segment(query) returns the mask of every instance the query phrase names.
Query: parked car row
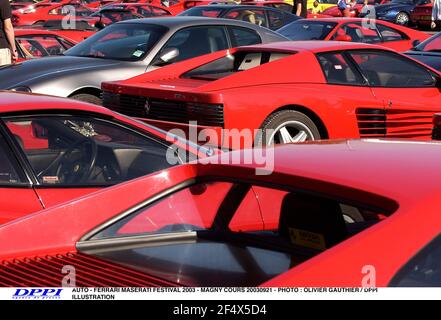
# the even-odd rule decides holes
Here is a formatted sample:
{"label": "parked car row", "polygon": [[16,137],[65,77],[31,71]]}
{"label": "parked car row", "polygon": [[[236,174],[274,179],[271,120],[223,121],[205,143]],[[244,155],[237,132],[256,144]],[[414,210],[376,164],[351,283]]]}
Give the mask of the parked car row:
{"label": "parked car row", "polygon": [[[441,249],[439,218],[439,165],[441,130],[441,34],[430,36],[382,18],[367,26],[361,17],[300,19],[276,1],[235,4],[200,0],[119,2],[62,0],[58,2],[40,2],[23,7],[17,22],[34,20],[34,12],[46,17],[36,24],[16,29],[16,39],[23,61],[0,68],[0,104],[0,286],[61,287],[64,264],[76,268],[76,286],[102,287],[171,286],[280,286],[361,287],[365,265],[376,268],[375,286],[441,286],[439,261]],[[75,29],[65,29],[65,6],[73,5],[90,15],[74,19]],[[318,5],[331,12],[337,3],[332,0],[321,0]],[[388,5],[399,13],[396,0],[388,4],[375,3],[377,9]],[[44,236],[34,236],[44,229]],[[197,135],[186,135],[194,129]]]}
{"label": "parked car row", "polygon": [[[258,163],[226,164],[227,153],[217,156],[218,162],[185,164],[163,168],[162,159],[168,145],[158,141],[158,131],[101,108],[57,98],[37,97],[16,93],[0,93],[1,99],[8,98],[16,104],[1,113],[0,146],[6,150],[1,161],[1,203],[7,210],[12,205],[3,202],[19,198],[22,207],[17,210],[21,216],[25,209],[36,211],[41,204],[35,194],[43,195],[44,202],[49,208],[20,220],[3,214],[1,218],[12,221],[0,227],[0,285],[15,287],[59,287],[64,275],[61,271],[66,264],[76,269],[75,285],[80,287],[223,286],[293,286],[360,287],[367,263],[375,272],[375,287],[440,286],[439,277],[440,228],[438,222],[440,144],[434,143],[376,140],[347,140],[280,146],[274,149],[274,172],[270,175],[255,175]],[[90,194],[100,178],[105,183],[162,168],[159,172]],[[91,180],[92,188],[84,190],[60,188],[64,183],[80,183]],[[88,195],[62,205],[50,206],[51,202],[76,193]],[[39,174],[26,177],[25,169],[41,170],[44,163],[50,167]],[[251,157],[252,150],[237,152],[243,158]],[[10,155],[15,149],[24,168]],[[50,151],[39,160],[38,151],[46,148]],[[51,139],[58,129],[63,133],[60,139]],[[58,181],[54,172],[62,173],[62,181]],[[51,116],[51,107],[56,108],[57,116]],[[12,132],[21,133],[22,143]],[[146,163],[158,166],[146,169]],[[44,229],[44,236],[34,236]],[[66,114],[59,114],[60,107]]]}

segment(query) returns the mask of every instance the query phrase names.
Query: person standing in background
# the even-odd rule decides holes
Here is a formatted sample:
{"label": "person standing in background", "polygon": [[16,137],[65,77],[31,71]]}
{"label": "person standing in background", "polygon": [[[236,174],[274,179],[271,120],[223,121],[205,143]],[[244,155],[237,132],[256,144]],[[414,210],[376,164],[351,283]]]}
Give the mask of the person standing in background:
{"label": "person standing in background", "polygon": [[315,0],[313,4],[313,6],[311,10],[312,15],[313,14],[317,14],[321,13],[320,7],[319,6],[319,2],[316,0]]}
{"label": "person standing in background", "polygon": [[338,8],[340,11],[342,16],[345,17],[349,17],[349,7],[347,1],[348,0],[338,0],[337,4]]}
{"label": "person standing in background", "polygon": [[307,18],[307,13],[308,15],[307,8],[307,0],[294,0],[293,13],[300,17],[305,18]]}
{"label": "person standing in background", "polygon": [[14,31],[11,20],[12,15],[11,10],[10,4],[8,0],[0,0],[0,66],[3,65],[10,64],[18,59],[15,43]]}
{"label": "person standing in background", "polygon": [[434,0],[433,3],[432,15],[432,19],[431,28],[434,29],[438,27],[439,29],[441,26],[441,0]]}

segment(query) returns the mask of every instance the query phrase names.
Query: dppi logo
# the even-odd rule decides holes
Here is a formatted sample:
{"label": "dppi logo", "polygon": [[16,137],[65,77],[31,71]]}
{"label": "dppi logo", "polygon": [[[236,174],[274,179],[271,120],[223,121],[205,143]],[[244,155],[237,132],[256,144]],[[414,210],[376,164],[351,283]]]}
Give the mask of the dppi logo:
{"label": "dppi logo", "polygon": [[60,299],[60,295],[63,289],[16,289],[16,291],[12,298],[15,299]]}

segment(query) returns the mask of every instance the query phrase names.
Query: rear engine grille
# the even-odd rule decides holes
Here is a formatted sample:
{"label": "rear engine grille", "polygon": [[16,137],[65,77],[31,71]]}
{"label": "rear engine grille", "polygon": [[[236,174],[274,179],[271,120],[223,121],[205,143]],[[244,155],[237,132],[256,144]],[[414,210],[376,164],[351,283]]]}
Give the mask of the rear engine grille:
{"label": "rear engine grille", "polygon": [[62,279],[67,275],[62,273],[63,267],[67,265],[75,267],[76,275],[76,287],[164,287],[177,286],[175,284],[155,278],[123,266],[82,254],[67,253],[50,256],[45,256],[4,261],[0,263],[0,287],[61,287]]}
{"label": "rear engine grille", "polygon": [[142,118],[146,117],[146,112],[145,108],[146,98],[128,95],[122,95],[104,91],[102,96],[103,102],[103,106],[107,108],[126,115],[134,117],[140,117]]}
{"label": "rear engine grille", "polygon": [[187,123],[191,121],[197,121],[197,125],[208,126],[213,126],[224,127],[224,118],[223,105],[215,104],[195,103],[179,101],[175,101],[162,99],[155,99],[121,94],[117,94],[109,92],[103,92],[103,105],[108,108],[117,112],[130,116],[172,122],[183,123]]}
{"label": "rear engine grille", "polygon": [[389,109],[390,110],[380,109],[358,108],[356,113],[360,137],[365,138],[376,138],[380,137],[414,139],[430,139],[432,132],[432,119],[435,111],[420,110],[422,111]]}

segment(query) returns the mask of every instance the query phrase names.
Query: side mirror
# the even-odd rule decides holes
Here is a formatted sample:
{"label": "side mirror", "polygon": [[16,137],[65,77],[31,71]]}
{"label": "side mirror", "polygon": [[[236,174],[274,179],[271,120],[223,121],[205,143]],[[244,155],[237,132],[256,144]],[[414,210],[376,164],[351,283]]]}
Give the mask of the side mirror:
{"label": "side mirror", "polygon": [[155,66],[160,66],[165,65],[169,62],[175,58],[179,56],[179,49],[172,47],[164,49],[160,52],[158,57],[156,58],[154,63],[152,64]]}
{"label": "side mirror", "polygon": [[96,26],[94,27],[100,30],[104,29],[105,27],[104,23],[100,20],[101,21],[96,22],[94,26]]}
{"label": "side mirror", "polygon": [[341,35],[337,36],[335,39],[334,37],[334,41],[338,41],[351,42],[352,40],[352,38],[348,35]]}
{"label": "side mirror", "polygon": [[412,41],[412,47],[414,48],[420,44],[421,42],[422,41],[415,39],[417,40]]}

